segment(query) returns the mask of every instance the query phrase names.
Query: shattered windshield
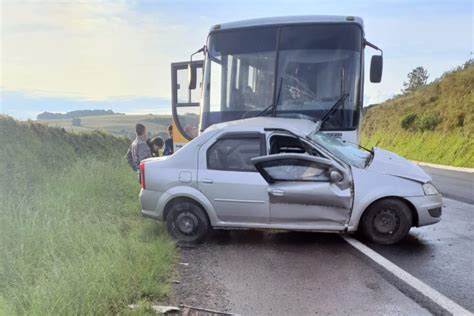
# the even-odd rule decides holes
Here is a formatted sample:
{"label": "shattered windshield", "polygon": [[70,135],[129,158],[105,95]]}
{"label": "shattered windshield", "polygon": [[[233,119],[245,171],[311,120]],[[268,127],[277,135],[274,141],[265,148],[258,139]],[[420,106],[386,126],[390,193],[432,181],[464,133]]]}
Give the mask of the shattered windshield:
{"label": "shattered windshield", "polygon": [[364,168],[368,160],[371,156],[371,154],[369,151],[363,150],[351,144],[345,143],[339,139],[335,137],[329,136],[322,132],[318,131],[310,134],[309,138],[316,143],[322,146],[332,154],[346,163],[352,166],[359,168]]}

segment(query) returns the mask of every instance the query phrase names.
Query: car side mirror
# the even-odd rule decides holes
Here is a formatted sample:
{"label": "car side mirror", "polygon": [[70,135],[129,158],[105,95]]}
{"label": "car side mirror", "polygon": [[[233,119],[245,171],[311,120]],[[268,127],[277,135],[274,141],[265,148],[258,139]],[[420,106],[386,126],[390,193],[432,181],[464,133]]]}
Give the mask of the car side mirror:
{"label": "car side mirror", "polygon": [[196,67],[192,65],[192,63],[191,62],[188,66],[188,89],[191,90],[192,90],[196,89],[197,77],[197,71]]}
{"label": "car side mirror", "polygon": [[343,180],[343,176],[340,172],[336,170],[332,170],[331,172],[330,170],[330,179],[332,183],[337,183]]}
{"label": "car side mirror", "polygon": [[370,82],[374,83],[378,83],[382,81],[381,80],[383,69],[383,56],[381,55],[375,55],[371,57],[370,74]]}

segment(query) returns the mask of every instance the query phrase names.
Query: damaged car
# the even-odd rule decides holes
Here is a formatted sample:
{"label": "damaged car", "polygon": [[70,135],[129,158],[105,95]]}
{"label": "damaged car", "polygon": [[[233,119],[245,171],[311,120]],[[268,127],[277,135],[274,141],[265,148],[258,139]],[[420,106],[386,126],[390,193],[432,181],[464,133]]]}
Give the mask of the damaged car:
{"label": "damaged car", "polygon": [[320,123],[303,119],[257,117],[213,125],[171,156],[147,159],[140,164],[141,186],[140,199],[143,215],[164,222],[171,236],[179,241],[190,242],[201,242],[211,229],[273,229],[295,231],[350,233],[359,231],[372,241],[383,244],[393,244],[403,239],[411,228],[438,223],[441,217],[442,198],[429,176],[417,165],[391,152],[376,147],[368,150],[343,142],[320,131]]}

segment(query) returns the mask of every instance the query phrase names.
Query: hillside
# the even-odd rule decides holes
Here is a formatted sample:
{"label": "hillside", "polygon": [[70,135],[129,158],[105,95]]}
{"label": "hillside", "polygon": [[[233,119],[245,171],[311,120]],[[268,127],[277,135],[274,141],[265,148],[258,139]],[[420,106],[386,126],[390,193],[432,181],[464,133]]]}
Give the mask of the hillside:
{"label": "hillside", "polygon": [[474,167],[474,63],[469,62],[453,71],[448,72],[430,84],[420,88],[409,94],[397,96],[381,104],[368,109],[363,119],[361,134],[361,144],[368,147],[378,146],[398,153],[410,159],[415,160],[457,166]]}
{"label": "hillside", "polygon": [[170,115],[110,115],[90,116],[80,117],[81,122],[79,126],[73,126],[73,123],[71,119],[64,119],[42,120],[40,122],[49,126],[64,128],[69,131],[84,131],[105,130],[117,136],[122,136],[131,139],[135,137],[135,125],[138,123],[142,123],[146,125],[150,137],[155,136],[167,137],[167,128],[172,120]]}
{"label": "hillside", "polygon": [[128,166],[124,157],[129,141],[98,131],[90,133],[70,133],[60,128],[52,128],[33,122],[21,123],[7,117],[0,116],[0,212],[0,315],[130,315],[128,304],[154,302],[164,299],[169,291],[175,257],[174,245],[169,239],[162,226],[153,221],[142,218],[139,211],[138,196],[139,186],[136,175]]}

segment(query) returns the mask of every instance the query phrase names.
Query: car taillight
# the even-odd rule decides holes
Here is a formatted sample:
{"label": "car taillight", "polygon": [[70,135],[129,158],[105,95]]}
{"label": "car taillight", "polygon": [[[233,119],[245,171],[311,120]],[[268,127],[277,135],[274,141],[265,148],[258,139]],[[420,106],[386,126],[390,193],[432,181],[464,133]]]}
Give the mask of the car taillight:
{"label": "car taillight", "polygon": [[147,188],[145,186],[145,164],[146,163],[142,162],[140,164],[140,176],[141,188],[143,189]]}

